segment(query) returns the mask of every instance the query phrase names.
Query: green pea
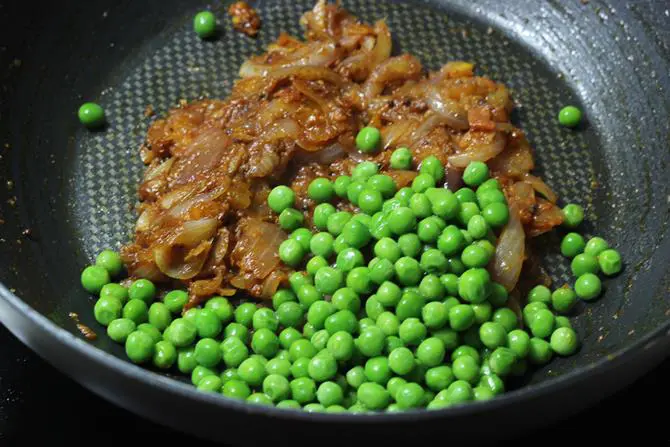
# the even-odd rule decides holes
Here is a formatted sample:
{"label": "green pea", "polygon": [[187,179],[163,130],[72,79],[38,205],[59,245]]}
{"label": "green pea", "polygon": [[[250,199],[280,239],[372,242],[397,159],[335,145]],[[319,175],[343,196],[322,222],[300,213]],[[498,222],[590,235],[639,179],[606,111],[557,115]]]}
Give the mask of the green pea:
{"label": "green pea", "polygon": [[276,408],[289,409],[300,409],[302,408],[299,403],[294,400],[290,399],[288,400],[283,400],[279,402],[276,404]]}
{"label": "green pea", "polygon": [[358,401],[364,405],[366,409],[375,410],[380,410],[385,408],[388,406],[390,397],[388,392],[381,384],[370,382],[365,382],[357,389],[357,395]]}
{"label": "green pea", "polygon": [[437,241],[437,248],[447,256],[451,256],[455,255],[461,251],[465,245],[465,239],[463,234],[457,226],[453,225],[448,225],[442,232]]}
{"label": "green pea", "polygon": [[282,211],[279,216],[278,221],[281,228],[287,231],[292,231],[302,226],[304,219],[303,214],[299,211],[295,209],[291,208],[287,208]]}
{"label": "green pea", "polygon": [[413,383],[405,383],[407,384],[400,385],[396,391],[395,398],[398,406],[403,409],[419,408],[423,402],[424,396],[424,390],[419,384]]}
{"label": "green pea", "polygon": [[367,245],[371,238],[372,237],[367,226],[359,221],[352,219],[345,224],[341,233],[348,246],[355,248],[361,248]]}
{"label": "green pea", "polygon": [[471,346],[467,345],[461,345],[456,349],[452,352],[451,357],[452,362],[458,358],[464,356],[471,356],[478,364],[480,361],[480,354],[476,349]]}
{"label": "green pea", "polygon": [[358,205],[361,210],[366,213],[370,214],[374,214],[382,209],[383,202],[383,198],[381,192],[371,189],[365,189],[362,190],[358,196]]}
{"label": "green pea", "polygon": [[135,363],[143,363],[151,359],[153,355],[155,343],[152,337],[148,334],[142,331],[136,330],[127,336],[125,344],[125,350],[126,354],[131,361]]}
{"label": "green pea", "polygon": [[502,394],[505,390],[504,383],[498,375],[491,373],[492,374],[482,375],[479,385],[488,389],[495,396]]}
{"label": "green pea", "polygon": [[578,347],[578,340],[577,335],[573,329],[564,327],[562,327],[555,330],[551,335],[550,342],[551,349],[558,354],[564,356],[568,356],[574,354]]}
{"label": "green pea", "polygon": [[395,234],[400,236],[413,230],[416,225],[416,217],[410,208],[406,207],[398,207],[390,212],[388,216],[388,224],[391,231]]}
{"label": "green pea", "polygon": [[280,213],[286,209],[294,206],[295,200],[295,193],[287,186],[281,185],[272,189],[268,196],[267,201],[269,207],[276,213]]}
{"label": "green pea", "polygon": [[78,117],[81,123],[85,126],[90,129],[95,129],[99,128],[103,126],[105,122],[105,113],[103,108],[99,105],[95,103],[91,102],[87,102],[82,104],[78,110]]}
{"label": "green pea", "polygon": [[342,198],[346,197],[347,190],[352,180],[350,176],[345,175],[341,176],[338,176],[334,182],[334,186],[333,188],[335,193],[338,197]]}
{"label": "green pea", "polygon": [[325,178],[316,178],[309,184],[308,189],[308,197],[317,202],[317,203],[326,202],[332,199],[334,194],[334,188],[333,183],[329,180]]}
{"label": "green pea", "polygon": [[403,255],[411,258],[416,257],[420,254],[422,246],[421,242],[417,234],[412,233],[408,233],[403,235],[398,238],[397,244],[402,254]]}
{"label": "green pea", "polygon": [[429,199],[425,194],[421,193],[416,193],[411,196],[410,200],[409,207],[415,215],[416,217],[423,218],[433,215],[431,203]]}
{"label": "green pea", "polygon": [[464,300],[475,304],[484,302],[488,297],[490,290],[490,275],[485,269],[479,268],[471,268],[462,274],[459,280],[459,295]]}
{"label": "green pea", "polygon": [[[295,240],[300,243],[306,253],[310,247],[310,243],[312,236],[312,232],[305,228],[298,228],[291,233],[290,238]],[[327,204],[322,204],[325,205]]]}
{"label": "green pea", "polygon": [[559,112],[558,117],[559,122],[562,126],[572,128],[576,127],[580,123],[582,118],[582,114],[581,110],[574,106],[567,106],[562,108]]}
{"label": "green pea", "polygon": [[310,358],[302,357],[295,360],[291,366],[291,373],[293,377],[297,379],[297,378],[308,377],[308,367],[310,360]]}
{"label": "green pea", "polygon": [[294,400],[301,404],[305,404],[310,402],[314,400],[316,396],[316,386],[314,382],[311,378],[304,377],[294,379],[290,383],[291,395]]}
{"label": "green pea", "polygon": [[425,382],[429,389],[435,392],[439,392],[448,388],[448,387],[455,379],[452,369],[446,365],[442,365],[427,369],[425,376]]}
{"label": "green pea", "polygon": [[299,265],[302,261],[305,255],[305,250],[301,244],[294,239],[287,239],[281,243],[278,250],[279,257],[281,261],[290,266],[295,267]]}
{"label": "green pea", "polygon": [[224,331],[224,338],[233,337],[239,338],[242,342],[247,343],[248,341],[249,335],[247,327],[236,322],[232,322],[227,325]]}
{"label": "green pea", "polygon": [[431,201],[432,211],[436,216],[446,220],[451,220],[457,217],[460,212],[461,206],[458,199],[454,193],[446,189],[436,189],[432,194],[430,189],[426,193]]}
{"label": "green pea", "polygon": [[126,318],[131,320],[137,324],[145,323],[148,319],[148,308],[147,304],[143,301],[138,299],[130,299],[123,308],[122,315],[123,318]]}
{"label": "green pea", "polygon": [[104,250],[97,255],[95,265],[104,268],[109,273],[110,277],[114,277],[118,275],[122,271],[123,267],[123,263],[121,257],[118,253],[111,250]]}
{"label": "green pea", "polygon": [[[342,292],[342,293],[351,295],[351,293],[358,294],[368,294],[372,289],[372,281],[369,267],[354,267],[352,270],[348,272],[346,279],[347,292]],[[359,299],[357,307],[360,307],[360,301]],[[335,296],[336,292],[333,296],[333,299]],[[351,310],[355,312],[357,310]]]}
{"label": "green pea", "polygon": [[247,397],[246,401],[251,404],[271,406],[272,404],[272,400],[270,397],[263,393],[254,393]]}
{"label": "green pea", "polygon": [[353,169],[352,174],[352,178],[355,180],[366,180],[372,176],[378,173],[379,167],[376,163],[369,161],[365,161],[360,163]]}
{"label": "green pea", "polygon": [[119,284],[113,283],[108,283],[101,288],[99,298],[114,298],[118,300],[123,304],[127,303],[128,297],[128,290],[124,287]]}
{"label": "green pea", "polygon": [[197,334],[197,329],[194,324],[182,318],[178,318],[174,320],[166,330],[164,335],[165,339],[174,345],[179,348],[191,345],[195,339]]}
{"label": "green pea", "polygon": [[271,375],[279,375],[285,377],[289,377],[290,373],[291,364],[288,359],[283,359],[275,357],[275,358],[268,360],[265,366],[266,374]]}
{"label": "green pea", "polygon": [[465,272],[466,268],[460,259],[460,257],[452,257],[447,259],[447,261],[448,271],[456,275],[461,275]]}
{"label": "green pea", "polygon": [[222,358],[226,366],[230,368],[237,368],[245,360],[249,357],[249,351],[246,345],[238,337],[228,337],[221,343],[220,348],[222,354]]}
{"label": "green pea", "polygon": [[586,273],[598,274],[599,270],[599,266],[598,259],[593,255],[583,253],[574,257],[571,263],[571,268],[573,275],[577,277],[581,276]]}
{"label": "green pea", "polygon": [[322,383],[318,388],[316,393],[317,399],[323,406],[328,407],[329,413],[332,406],[336,406],[341,403],[344,398],[344,394],[342,388],[336,383],[331,381],[327,381]]}
{"label": "green pea", "polygon": [[461,332],[466,330],[474,324],[475,320],[475,315],[471,305],[460,304],[453,307],[449,311],[449,321],[451,328],[457,331]]}
{"label": "green pea", "polygon": [[562,239],[560,247],[561,253],[565,256],[569,258],[573,258],[583,252],[585,248],[586,244],[583,237],[577,233],[573,232],[569,233]]}
{"label": "green pea", "polygon": [[[396,306],[396,315],[401,322],[409,318],[418,318],[423,316],[423,311],[425,303],[425,298],[419,294],[414,292],[404,292],[400,300]],[[426,312],[429,312],[428,321],[424,316],[424,322],[427,327],[434,328],[436,324],[440,324],[436,321],[440,315],[430,309]]]}
{"label": "green pea", "polygon": [[359,336],[356,340],[356,345],[361,354],[367,357],[372,357],[380,355],[384,347],[385,335],[381,329],[375,326],[371,326],[361,331]]}
{"label": "green pea", "polygon": [[193,26],[194,30],[199,37],[203,39],[206,39],[214,36],[216,32],[216,17],[212,12],[208,11],[201,11],[195,15],[193,22]]}
{"label": "green pea", "polygon": [[429,216],[418,223],[417,228],[417,234],[420,240],[425,243],[430,244],[435,244],[442,232],[446,225],[444,221],[440,218],[436,216]]}
{"label": "green pea", "polygon": [[427,332],[425,325],[417,318],[407,318],[400,325],[398,333],[401,340],[407,345],[418,345],[425,339]]}
{"label": "green pea", "polygon": [[427,273],[447,273],[448,265],[446,257],[438,249],[430,248],[423,252],[420,259],[420,266],[423,271]]}
{"label": "green pea", "polygon": [[470,356],[462,356],[454,359],[452,366],[452,372],[457,380],[464,381],[471,384],[475,384],[478,380],[480,375],[478,363]]}
{"label": "green pea", "polygon": [[342,272],[347,273],[357,267],[364,266],[364,258],[362,254],[358,249],[352,248],[346,248],[340,252],[337,256],[336,261],[336,268]]}
{"label": "green pea", "polygon": [[487,250],[476,244],[471,244],[464,249],[461,255],[461,259],[464,265],[469,268],[484,267],[488,264],[490,260],[490,256]]}
{"label": "green pea", "polygon": [[420,264],[417,260],[409,257],[403,257],[397,260],[394,267],[396,275],[400,284],[407,286],[412,286],[419,283],[423,274]]}
{"label": "green pea", "polygon": [[360,151],[364,153],[368,153],[376,151],[379,146],[381,139],[381,134],[379,130],[373,127],[368,126],[361,129],[358,133],[355,139],[356,146]]}
{"label": "green pea", "polygon": [[148,313],[148,319],[149,323],[156,327],[158,330],[162,331],[166,329],[172,320],[171,312],[165,304],[158,302],[151,304]]}
{"label": "green pea", "polygon": [[584,217],[584,209],[580,205],[574,204],[568,204],[562,209],[564,218],[563,225],[568,228],[575,228],[580,225],[583,221]]}
{"label": "green pea", "polygon": [[308,322],[303,325],[303,336],[309,339],[317,332],[317,329],[310,323]]}
{"label": "green pea", "polygon": [[463,187],[456,191],[455,195],[457,199],[461,205],[465,203],[476,203],[477,199],[475,192],[471,188]]}
{"label": "green pea", "polygon": [[358,199],[360,195],[366,188],[366,182],[359,180],[354,180],[349,186],[347,192],[347,199],[352,203],[356,205],[358,204]]}
{"label": "green pea", "polygon": [[98,299],[94,307],[94,315],[97,322],[104,326],[108,326],[112,321],[121,317],[123,306],[119,299],[111,297],[105,297]]}
{"label": "green pea", "polygon": [[531,333],[536,337],[541,338],[547,338],[551,333],[553,329],[554,325],[554,315],[550,310],[546,309],[540,309],[531,316],[529,325]]}
{"label": "green pea", "polygon": [[251,395],[251,391],[248,385],[244,381],[240,380],[231,380],[223,384],[222,393],[224,396],[237,399],[247,399]]}
{"label": "green pea", "polygon": [[564,327],[572,328],[572,326],[568,318],[564,316],[556,316],[555,321],[555,328]]}
{"label": "green pea", "polygon": [[318,270],[329,265],[328,261],[323,257],[318,255],[311,258],[306,264],[305,270],[311,275],[315,275]]}
{"label": "green pea", "polygon": [[382,212],[378,212],[373,215],[369,228],[371,234],[374,238],[378,240],[384,237],[388,237],[392,234],[387,221],[385,214]]}
{"label": "green pea", "polygon": [[[278,289],[273,295],[272,299],[273,307],[276,311],[284,302],[297,302],[297,297],[293,291],[289,289]],[[211,299],[207,304],[212,301]]]}
{"label": "green pea", "polygon": [[436,395],[435,400],[441,400],[451,404],[457,404],[469,401],[473,399],[473,395],[472,386],[467,381],[461,380],[453,381],[446,390],[441,391]]}
{"label": "green pea", "polygon": [[422,341],[417,348],[416,357],[421,364],[427,367],[433,367],[442,363],[445,355],[445,347],[443,342],[438,337],[431,337]]}
{"label": "green pea", "polygon": [[422,174],[428,174],[434,178],[435,182],[440,182],[444,180],[445,173],[444,172],[444,167],[440,161],[437,157],[431,155],[425,158],[421,163],[419,172]]}
{"label": "green pea", "polygon": [[[198,334],[201,338],[212,338],[217,336],[222,331],[222,324],[216,313],[209,309],[201,309],[198,313],[195,319],[195,324]],[[246,326],[251,326],[250,320]],[[252,304],[253,307],[255,312],[255,305]],[[250,317],[254,316],[250,313]]]}
{"label": "green pea", "polygon": [[552,350],[549,342],[537,337],[531,337],[529,344],[528,358],[530,362],[536,365],[542,365],[547,363],[551,360],[552,356]]}
{"label": "green pea", "polygon": [[188,301],[188,295],[186,291],[180,290],[173,290],[166,294],[163,299],[163,303],[168,310],[172,313],[176,314],[182,312],[185,305]]}
{"label": "green pea", "polygon": [[195,358],[195,353],[194,347],[187,347],[189,348],[179,349],[177,356],[177,363],[178,369],[181,373],[186,374],[191,374],[195,368],[199,366]]}
{"label": "green pea", "polygon": [[482,210],[482,214],[488,225],[495,228],[502,227],[508,222],[509,218],[509,210],[506,204],[498,202],[495,202],[488,205]]}
{"label": "green pea", "polygon": [[334,378],[337,372],[337,362],[333,356],[326,350],[320,352],[311,359],[308,368],[308,373],[311,378],[317,382],[323,382]]}
{"label": "green pea", "polygon": [[290,387],[288,379],[284,376],[272,374],[264,378],[262,385],[263,393],[267,396],[274,402],[286,399],[290,392]]}
{"label": "green pea", "polygon": [[105,268],[96,265],[87,267],[84,269],[81,275],[81,284],[88,292],[96,295],[100,293],[103,287],[111,281],[109,273]]}
{"label": "green pea", "polygon": [[395,182],[391,176],[385,175],[376,174],[368,178],[366,182],[366,188],[380,192],[383,198],[387,199],[391,198],[395,194],[397,190],[397,186]]}
{"label": "green pea", "polygon": [[601,253],[609,248],[609,244],[602,238],[598,237],[592,237],[586,244],[584,251],[585,255],[590,255],[594,257],[598,257]]}
{"label": "green pea", "polygon": [[424,192],[430,188],[434,188],[436,185],[436,181],[433,176],[428,174],[422,173],[415,177],[413,181],[411,186],[415,193],[420,193]]}
{"label": "green pea", "polygon": [[249,386],[254,387],[261,385],[266,375],[264,366],[257,358],[249,357],[240,364],[238,368],[238,373],[241,379],[249,385]]}
{"label": "green pea", "polygon": [[146,279],[139,279],[131,284],[128,291],[129,297],[131,299],[138,299],[143,301],[148,304],[154,300],[156,293],[156,288],[154,284],[150,281]]}
{"label": "green pea", "polygon": [[408,170],[411,168],[412,160],[412,155],[409,149],[405,147],[401,147],[393,151],[391,155],[390,162],[391,168],[401,170]]}
{"label": "green pea", "polygon": [[429,303],[424,306],[421,312],[422,319],[426,327],[430,329],[439,329],[445,326],[448,320],[448,312],[447,308],[443,303],[435,301]]}
{"label": "green pea", "polygon": [[598,260],[600,268],[604,274],[608,276],[612,276],[617,274],[621,271],[622,267],[622,263],[621,256],[617,250],[611,249],[606,249],[599,253]]}
{"label": "green pea", "polygon": [[167,341],[161,340],[155,344],[153,358],[153,364],[160,369],[167,369],[171,368],[173,364],[177,361],[177,356],[178,356],[176,348],[171,343]]}
{"label": "green pea", "polygon": [[313,285],[313,281],[311,276],[305,272],[296,271],[289,275],[289,284],[293,292],[297,295],[298,291],[302,285]]}
{"label": "green pea", "polygon": [[107,327],[107,333],[110,338],[114,341],[118,343],[125,343],[127,338],[136,328],[136,324],[131,320],[127,318],[119,318],[110,322]]}
{"label": "green pea", "polygon": [[555,311],[564,313],[570,311],[576,303],[576,296],[575,292],[566,285],[565,286],[554,291],[551,295],[551,304]]}
{"label": "green pea", "polygon": [[398,190],[394,197],[394,198],[398,200],[401,206],[410,206],[411,197],[414,195],[414,191],[409,187],[403,187]]}
{"label": "green pea", "polygon": [[463,173],[463,180],[466,185],[471,186],[478,186],[488,179],[489,175],[489,171],[488,167],[485,162],[478,161],[474,161],[469,163]]}
{"label": "green pea", "polygon": [[586,273],[580,276],[579,276],[575,283],[575,292],[578,297],[584,300],[590,301],[600,296],[602,289],[602,284],[600,279],[594,273]]}
{"label": "green pea", "polygon": [[266,358],[271,358],[276,354],[279,349],[279,341],[277,336],[274,332],[267,328],[260,328],[253,333],[251,343],[252,350],[256,353]]}

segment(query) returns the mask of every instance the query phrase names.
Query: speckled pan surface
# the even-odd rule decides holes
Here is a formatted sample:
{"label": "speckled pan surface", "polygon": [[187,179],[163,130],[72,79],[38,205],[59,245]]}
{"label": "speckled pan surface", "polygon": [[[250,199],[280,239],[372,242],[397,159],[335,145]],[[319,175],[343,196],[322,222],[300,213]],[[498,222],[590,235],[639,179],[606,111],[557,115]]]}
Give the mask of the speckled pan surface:
{"label": "speckled pan surface", "polygon": [[[72,1],[54,5],[45,1],[24,28],[8,18],[24,16],[26,5],[0,2],[0,179],[0,281],[32,307],[68,332],[78,333],[67,312],[78,312],[83,322],[102,332],[91,316],[92,301],[78,286],[78,271],[102,248],[127,242],[134,223],[135,190],[143,168],[137,152],[151,119],[143,113],[150,104],[158,117],[182,99],[226,96],[241,64],[249,55],[258,53],[282,31],[300,35],[299,16],[313,4],[311,0],[255,2],[264,23],[257,40],[233,32],[225,15],[225,4],[169,1],[117,2],[106,0],[82,2]],[[586,204],[589,221],[586,232],[603,235],[620,249],[627,263],[623,274],[607,283],[603,299],[577,310],[576,322],[584,343],[581,354],[567,361],[557,361],[531,378],[533,382],[545,381],[555,375],[588,366],[634,345],[667,324],[670,307],[670,244],[667,239],[670,193],[665,173],[670,157],[670,5],[662,1],[496,1],[492,0],[394,1],[344,0],[343,5],[367,21],[387,17],[397,51],[414,52],[430,70],[457,58],[476,62],[478,72],[511,86],[518,107],[516,119],[535,147],[539,171],[564,200]],[[190,30],[192,14],[204,7],[212,7],[224,23],[218,40],[203,43]],[[108,113],[109,126],[99,133],[80,129],[74,112],[82,100],[100,101]],[[568,281],[567,265],[557,254],[558,236],[547,236],[542,242],[547,267],[558,282]],[[575,132],[556,125],[556,111],[569,102],[582,106],[588,121]],[[121,358],[123,353],[102,336],[92,344]],[[6,319],[13,304],[17,298],[0,298],[0,320]],[[106,392],[111,384],[95,383]],[[34,335],[23,335],[29,345]],[[19,330],[31,330],[27,322]]]}

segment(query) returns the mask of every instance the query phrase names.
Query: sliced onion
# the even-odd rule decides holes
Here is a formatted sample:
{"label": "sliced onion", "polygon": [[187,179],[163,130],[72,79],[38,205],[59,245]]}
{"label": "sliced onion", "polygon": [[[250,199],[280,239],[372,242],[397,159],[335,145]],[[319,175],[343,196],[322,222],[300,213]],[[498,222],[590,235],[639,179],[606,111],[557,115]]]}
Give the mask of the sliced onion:
{"label": "sliced onion", "polygon": [[196,175],[200,173],[209,171],[218,165],[232,141],[223,130],[216,128],[210,128],[201,132],[187,148],[184,153],[174,163],[171,170],[172,184],[179,185],[192,182]]}
{"label": "sliced onion", "polygon": [[492,267],[492,276],[495,281],[503,285],[508,292],[514,289],[519,279],[525,256],[525,236],[524,229],[519,219],[517,209],[513,205],[510,209],[510,214],[509,221],[503,229],[497,244]]}
{"label": "sliced onion", "polygon": [[462,176],[463,170],[455,167],[448,163],[446,164],[445,171],[445,187],[454,192],[461,188],[463,184]]}
{"label": "sliced onion", "polygon": [[329,164],[343,157],[346,153],[346,152],[340,143],[336,142],[319,151],[311,152],[301,150],[294,157],[295,162],[299,164],[308,164],[314,162],[325,165]]}
{"label": "sliced onion", "polygon": [[382,141],[384,149],[400,146],[404,143],[410,144],[411,140],[411,136],[413,131],[416,126],[416,122],[412,120],[400,120],[386,126],[381,130],[382,134]]}
{"label": "sliced onion", "polygon": [[405,55],[395,57],[387,59],[375,68],[368,78],[363,87],[364,95],[368,100],[381,94],[387,84],[400,80],[405,81],[412,79],[417,79],[421,73],[421,65],[418,59],[413,56],[405,54]]}
{"label": "sliced onion", "polygon": [[416,143],[431,132],[436,128],[441,126],[445,124],[445,120],[442,116],[431,113],[429,113],[427,118],[412,132],[411,139],[411,143]]}
{"label": "sliced onion", "polygon": [[500,132],[495,132],[492,143],[483,143],[471,146],[468,150],[455,155],[450,156],[448,160],[453,166],[463,168],[467,167],[470,162],[477,161],[485,162],[492,159],[501,153],[505,149],[506,139]]}
{"label": "sliced onion", "polygon": [[217,219],[209,218],[185,222],[180,229],[168,243],[157,246],[153,251],[154,259],[160,271],[170,278],[184,280],[193,278],[199,273],[207,259],[218,223]]}
{"label": "sliced onion", "polygon": [[265,77],[272,71],[284,68],[307,66],[319,66],[324,67],[329,65],[336,60],[338,51],[334,42],[325,42],[316,41],[299,49],[288,55],[276,64],[267,64],[255,62],[251,60],[245,61],[242,65],[239,72],[240,77],[244,78],[258,76]]}
{"label": "sliced onion", "polygon": [[174,162],[174,158],[169,158],[165,160],[165,161],[150,165],[147,169],[144,175],[143,181],[146,183],[147,182],[168,174]]}
{"label": "sliced onion", "polygon": [[277,80],[290,77],[294,77],[309,81],[316,81],[320,80],[327,81],[339,87],[340,87],[344,84],[344,80],[339,74],[324,66],[307,66],[301,65],[299,66],[292,66],[276,69],[269,73],[270,77]]}
{"label": "sliced onion", "polygon": [[527,173],[523,177],[523,181],[530,183],[534,190],[550,202],[555,204],[558,198],[555,192],[540,178]]}
{"label": "sliced onion", "polygon": [[384,20],[381,20],[375,23],[375,32],[377,36],[375,45],[371,52],[371,66],[373,68],[380,64],[390,57],[392,50],[392,41],[390,31]]}
{"label": "sliced onion", "polygon": [[450,99],[446,99],[442,97],[436,85],[430,84],[426,89],[426,94],[424,99],[433,112],[445,119],[444,120],[445,124],[454,129],[461,130],[467,130],[469,126],[467,117],[467,113],[463,107],[458,103]]}
{"label": "sliced onion", "polygon": [[237,264],[242,271],[253,273],[254,277],[259,278],[264,278],[280,265],[278,254],[279,245],[287,238],[286,233],[279,228],[276,224],[269,223],[255,218],[246,218],[239,225],[239,236],[233,254]]}

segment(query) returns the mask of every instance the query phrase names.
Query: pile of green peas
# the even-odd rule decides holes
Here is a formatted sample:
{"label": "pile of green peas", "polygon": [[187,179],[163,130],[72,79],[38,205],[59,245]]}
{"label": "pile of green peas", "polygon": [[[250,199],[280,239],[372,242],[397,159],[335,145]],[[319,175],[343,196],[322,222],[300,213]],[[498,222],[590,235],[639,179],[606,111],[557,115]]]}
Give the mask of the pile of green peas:
{"label": "pile of green peas", "polygon": [[[285,286],[273,294],[271,306],[253,302],[231,303],[226,297],[214,296],[202,307],[183,310],[189,298],[184,290],[173,290],[158,300],[156,287],[147,279],[137,279],[128,288],[110,281],[124,270],[119,254],[105,249],[80,276],[84,289],[99,296],[93,313],[113,341],[124,344],[130,361],[188,375],[197,389],[259,404],[321,412],[401,411],[419,408],[437,409],[472,401],[488,400],[504,392],[507,378],[524,374],[529,365],[545,365],[554,355],[569,356],[578,350],[578,338],[565,314],[570,311],[578,298],[593,299],[587,284],[594,273],[593,260],[576,258],[582,254],[596,257],[599,270],[610,275],[620,271],[620,261],[599,237],[584,243],[568,233],[560,250],[573,258],[573,270],[578,277],[574,292],[567,285],[553,291],[542,285],[532,288],[520,316],[507,306],[508,291],[492,279],[486,268],[495,253],[496,236],[509,219],[509,209],[497,179],[491,179],[486,163],[472,162],[463,173],[464,187],[453,193],[444,187],[444,168],[436,157],[427,157],[421,162],[411,186],[398,189],[392,177],[380,173],[378,164],[366,161],[357,165],[348,176],[314,179],[306,192],[315,205],[311,221],[295,207],[296,195],[288,186],[276,186],[267,197],[268,206],[278,215],[278,224],[291,235],[280,245],[278,254],[283,263],[295,269]],[[401,147],[392,153],[390,169],[411,169],[414,162],[410,150]],[[379,134],[365,127],[357,140],[361,151],[373,152],[379,144]],[[583,219],[583,210],[574,204],[565,207],[565,225],[574,229]],[[341,211],[334,204],[353,203],[361,212]]]}

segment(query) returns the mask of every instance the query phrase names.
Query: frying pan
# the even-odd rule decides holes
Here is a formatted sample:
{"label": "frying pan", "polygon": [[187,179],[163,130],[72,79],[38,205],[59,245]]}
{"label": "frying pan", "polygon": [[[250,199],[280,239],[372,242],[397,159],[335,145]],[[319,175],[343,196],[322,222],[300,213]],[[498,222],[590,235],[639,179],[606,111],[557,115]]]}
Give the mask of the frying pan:
{"label": "frying pan", "polygon": [[[669,351],[670,241],[667,237],[670,197],[666,172],[670,158],[670,7],[665,1],[491,0],[378,1],[345,0],[343,5],[367,21],[387,17],[397,49],[414,53],[432,70],[451,59],[476,61],[479,72],[509,85],[519,106],[514,119],[527,131],[542,175],[566,202],[575,201],[587,206],[586,234],[603,235],[621,251],[626,263],[623,274],[606,282],[602,299],[576,309],[574,321],[584,345],[578,355],[554,361],[525,378],[516,390],[488,402],[437,411],[363,416],[312,414],[258,407],[199,392],[176,379],[130,364],[92,317],[92,299],[79,287],[79,272],[103,247],[117,247],[129,239],[135,218],[136,187],[143,169],[137,151],[151,119],[144,112],[149,104],[160,116],[181,99],[226,96],[242,61],[258,53],[282,31],[299,35],[298,17],[312,6],[312,0],[256,2],[264,24],[257,40],[233,32],[225,15],[227,4],[177,1],[71,0],[58,2],[0,2],[0,219],[0,320],[29,347],[88,388],[123,407],[154,420],[206,438],[229,442],[290,441],[295,444],[310,442],[310,435],[328,430],[345,442],[369,436],[410,437],[446,434],[471,440],[510,434],[568,416],[631,382],[664,358]],[[109,126],[98,132],[84,131],[76,120],[76,109],[85,100],[97,100],[107,111]],[[222,25],[215,41],[199,41],[190,28],[194,13],[208,6],[216,12]],[[569,280],[567,263],[556,255],[559,233],[540,240],[545,263],[558,284]],[[556,112],[565,104],[576,104],[585,111],[586,121],[578,130],[565,130],[556,124]],[[100,335],[93,343],[84,340],[69,316],[72,311]]]}

